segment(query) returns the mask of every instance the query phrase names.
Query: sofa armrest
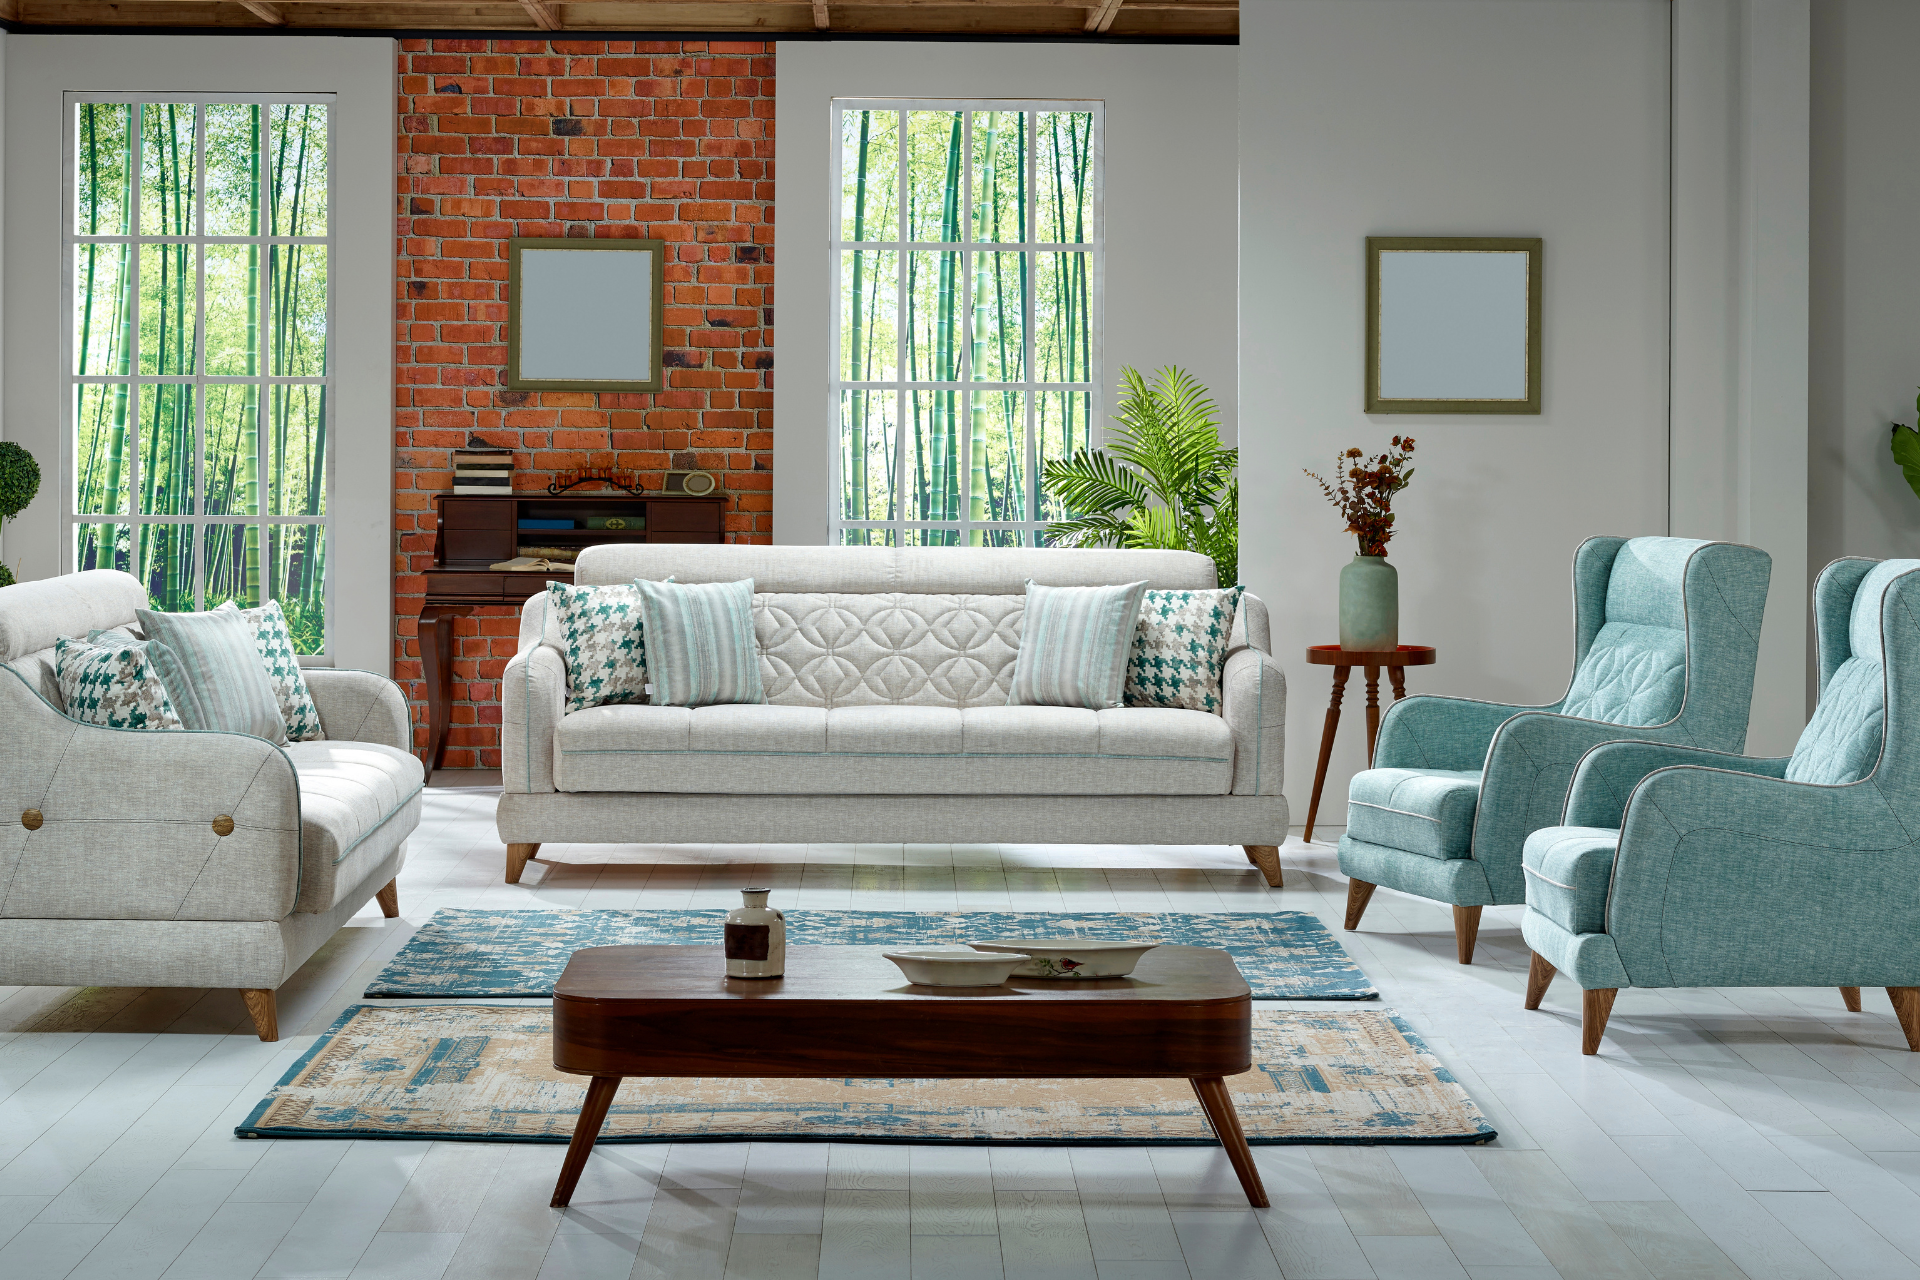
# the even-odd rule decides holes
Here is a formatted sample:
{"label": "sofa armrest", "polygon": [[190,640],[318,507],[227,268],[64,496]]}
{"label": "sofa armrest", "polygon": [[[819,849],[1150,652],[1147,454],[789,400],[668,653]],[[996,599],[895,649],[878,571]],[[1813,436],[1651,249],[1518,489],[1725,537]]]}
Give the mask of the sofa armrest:
{"label": "sofa armrest", "polygon": [[1223,716],[1232,734],[1235,752],[1232,795],[1275,795],[1282,791],[1286,708],[1286,683],[1283,670],[1272,656],[1256,648],[1242,648],[1228,655],[1223,674]]}
{"label": "sofa armrest", "polygon": [[521,650],[506,666],[501,683],[502,717],[502,779],[504,791],[519,793],[553,793],[555,732],[565,711],[567,675],[561,652],[549,644],[540,644]]}
{"label": "sofa armrest", "polygon": [[1269,654],[1272,650],[1269,612],[1263,600],[1249,592],[1243,592],[1230,629],[1228,652],[1250,647]]}
{"label": "sofa armrest", "polygon": [[1561,825],[1618,829],[1633,789],[1652,772],[1662,768],[1693,765],[1777,778],[1783,777],[1791,757],[1768,758],[1750,757],[1667,743],[1625,740],[1604,742],[1585,753],[1576,768]]}
{"label": "sofa armrest", "polygon": [[398,685],[387,677],[357,669],[307,668],[303,671],[328,740],[377,743],[412,752],[413,736],[408,704]]}
{"label": "sofa armrest", "polygon": [[[0,832],[0,896],[10,916],[49,919],[270,921],[292,912],[300,889],[300,797],[295,770],[286,752],[261,738],[232,733],[116,729],[86,724],[64,716],[10,668],[0,672]],[[36,827],[27,824],[29,810],[39,813]]]}

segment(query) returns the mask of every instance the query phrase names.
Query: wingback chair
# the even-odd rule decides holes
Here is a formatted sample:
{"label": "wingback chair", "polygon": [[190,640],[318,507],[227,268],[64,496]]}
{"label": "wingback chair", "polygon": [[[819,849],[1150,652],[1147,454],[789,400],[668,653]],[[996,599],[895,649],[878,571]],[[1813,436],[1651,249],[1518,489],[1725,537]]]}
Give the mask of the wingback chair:
{"label": "wingback chair", "polygon": [[261,1040],[278,1039],[275,989],[367,902],[377,896],[385,916],[398,916],[396,879],[420,813],[423,770],[413,754],[407,704],[393,681],[367,672],[310,668],[305,673],[326,739],[278,744],[243,733],[109,728],[68,717],[56,677],[55,641],[134,623],[148,596],[138,578],[112,569],[0,587],[0,984],[239,988]]}
{"label": "wingback chair", "polygon": [[1453,697],[1415,696],[1393,704],[1379,729],[1374,766],[1351,779],[1347,830],[1339,844],[1339,866],[1350,879],[1345,928],[1355,930],[1377,885],[1452,904],[1458,961],[1471,964],[1482,908],[1525,901],[1521,854],[1528,833],[1558,823],[1576,763],[1602,741],[1633,738],[1736,752],[1744,746],[1760,629],[1770,576],[1770,556],[1753,546],[1662,537],[1593,537],[1581,544],[1574,556],[1575,652],[1570,687],[1560,700],[1543,706],[1518,706]]}
{"label": "wingback chair", "polygon": [[1533,954],[1525,1005],[1537,1009],[1556,972],[1565,972],[1583,991],[1583,1053],[1596,1054],[1619,987],[1837,985],[1848,1010],[1859,1011],[1861,986],[1886,986],[1910,1050],[1920,1051],[1920,947],[1914,944],[1920,897],[1920,561],[1848,559],[1827,566],[1813,590],[1821,692],[1816,711],[1790,757],[1761,759],[1645,742],[1604,743],[1583,757],[1571,787],[1564,825],[1536,831],[1525,844],[1527,903],[1522,933]]}

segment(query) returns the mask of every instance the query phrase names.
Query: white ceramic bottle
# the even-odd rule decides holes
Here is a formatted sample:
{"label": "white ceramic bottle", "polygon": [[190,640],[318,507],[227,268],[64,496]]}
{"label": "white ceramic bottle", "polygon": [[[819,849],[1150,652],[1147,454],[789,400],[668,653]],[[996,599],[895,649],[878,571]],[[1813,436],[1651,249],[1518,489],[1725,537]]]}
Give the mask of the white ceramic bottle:
{"label": "white ceramic bottle", "polygon": [[783,976],[785,954],[785,926],[783,913],[767,905],[768,888],[743,888],[743,906],[729,912],[724,922],[726,970],[729,978],[771,978]]}

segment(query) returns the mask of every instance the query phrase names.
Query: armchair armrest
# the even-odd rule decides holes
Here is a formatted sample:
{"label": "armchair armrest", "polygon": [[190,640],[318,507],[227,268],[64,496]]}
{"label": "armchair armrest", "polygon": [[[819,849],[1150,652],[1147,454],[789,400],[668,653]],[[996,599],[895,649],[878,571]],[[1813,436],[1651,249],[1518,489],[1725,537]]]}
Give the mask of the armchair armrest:
{"label": "armchair armrest", "polygon": [[1498,727],[1517,714],[1544,709],[1537,706],[1510,705],[1447,696],[1417,695],[1394,702],[1388,709],[1379,730],[1374,757],[1375,767],[1477,770],[1484,766],[1489,746]]}
{"label": "armchair armrest", "polygon": [[304,675],[327,737],[332,740],[377,743],[412,752],[413,736],[408,704],[398,685],[389,678],[366,671],[323,668],[305,668]]}
{"label": "armchair armrest", "polygon": [[1225,663],[1223,677],[1223,716],[1232,734],[1234,744],[1233,795],[1275,795],[1282,791],[1286,705],[1286,684],[1283,670],[1270,654],[1252,647],[1232,651]]}
{"label": "armchair armrest", "polygon": [[1661,768],[1681,766],[1708,767],[1775,778],[1783,777],[1790,757],[1768,758],[1750,757],[1673,744],[1644,741],[1618,740],[1601,743],[1587,752],[1578,762],[1560,825],[1619,829],[1632,790],[1648,775]]}
{"label": "armchair armrest", "polygon": [[501,681],[502,719],[502,779],[505,792],[548,793],[555,791],[553,776],[555,732],[566,707],[567,674],[561,651],[543,642],[529,646],[523,642],[522,648],[507,665]]}

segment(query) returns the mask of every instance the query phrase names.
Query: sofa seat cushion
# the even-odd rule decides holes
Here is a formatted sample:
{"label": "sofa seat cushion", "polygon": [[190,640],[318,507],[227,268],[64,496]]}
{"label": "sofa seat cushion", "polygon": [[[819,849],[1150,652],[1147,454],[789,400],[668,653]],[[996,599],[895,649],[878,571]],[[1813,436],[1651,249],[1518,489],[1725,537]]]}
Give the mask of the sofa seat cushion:
{"label": "sofa seat cushion", "polygon": [[1613,829],[1564,826],[1538,829],[1529,836],[1523,848],[1522,862],[1526,881],[1526,898],[1529,908],[1574,934],[1604,933],[1606,904],[1620,831]]}
{"label": "sofa seat cushion", "polygon": [[1481,778],[1480,771],[1396,768],[1366,770],[1354,776],[1349,787],[1348,834],[1366,842],[1441,859],[1470,857],[1474,820]]}
{"label": "sofa seat cushion", "polygon": [[1224,719],[1199,711],[1149,708],[862,706],[827,708],[769,705],[694,707],[602,706],[565,715],[556,730],[556,787],[562,791],[775,794],[1216,795],[1230,790],[1234,748]]}
{"label": "sofa seat cushion", "polygon": [[324,740],[288,744],[284,749],[294,765],[300,789],[302,860],[301,883],[295,911],[309,913],[326,911],[358,886],[369,871],[387,858],[418,824],[425,771],[413,754],[380,744]]}

